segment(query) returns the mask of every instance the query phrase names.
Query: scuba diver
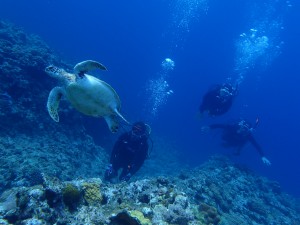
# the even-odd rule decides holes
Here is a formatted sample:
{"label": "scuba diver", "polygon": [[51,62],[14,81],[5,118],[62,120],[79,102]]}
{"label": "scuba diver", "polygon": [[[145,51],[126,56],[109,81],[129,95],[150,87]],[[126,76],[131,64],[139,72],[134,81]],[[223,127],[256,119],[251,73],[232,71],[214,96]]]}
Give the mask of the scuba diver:
{"label": "scuba diver", "polygon": [[148,140],[149,136],[151,132],[150,126],[143,122],[137,122],[132,125],[132,129],[130,131],[123,134],[119,137],[113,148],[110,160],[110,164],[107,167],[105,173],[105,177],[104,175],[105,180],[110,180],[118,175],[118,169],[123,169],[119,177],[119,181],[128,181],[131,177],[133,175],[140,169],[148,155],[148,147],[149,149]]}
{"label": "scuba diver", "polygon": [[228,83],[225,83],[221,85],[217,85],[210,89],[203,97],[202,102],[199,108],[201,114],[205,113],[206,112],[211,116],[218,116],[224,114],[229,110],[232,105],[234,97],[237,95],[238,89],[237,91],[237,86],[235,87]]}
{"label": "scuba diver", "polygon": [[202,132],[206,132],[210,129],[223,129],[222,138],[223,141],[222,146],[226,148],[230,148],[231,147],[236,148],[235,155],[239,155],[242,149],[245,145],[249,141],[256,149],[260,155],[263,162],[265,164],[269,166],[271,163],[265,156],[263,151],[259,144],[257,143],[252,134],[253,130],[255,129],[258,124],[259,120],[257,118],[255,127],[252,127],[250,123],[242,119],[238,122],[233,124],[213,124],[207,127],[207,126],[202,127]]}

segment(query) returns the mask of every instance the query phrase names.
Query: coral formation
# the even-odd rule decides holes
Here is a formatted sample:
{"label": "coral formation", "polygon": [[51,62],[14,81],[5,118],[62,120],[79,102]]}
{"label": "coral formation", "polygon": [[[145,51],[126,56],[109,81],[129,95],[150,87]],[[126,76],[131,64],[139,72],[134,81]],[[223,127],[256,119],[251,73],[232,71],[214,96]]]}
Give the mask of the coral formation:
{"label": "coral formation", "polygon": [[83,195],[85,200],[88,204],[88,205],[95,206],[100,205],[103,199],[103,197],[100,191],[100,184],[98,183],[83,183],[82,186],[83,191]]}

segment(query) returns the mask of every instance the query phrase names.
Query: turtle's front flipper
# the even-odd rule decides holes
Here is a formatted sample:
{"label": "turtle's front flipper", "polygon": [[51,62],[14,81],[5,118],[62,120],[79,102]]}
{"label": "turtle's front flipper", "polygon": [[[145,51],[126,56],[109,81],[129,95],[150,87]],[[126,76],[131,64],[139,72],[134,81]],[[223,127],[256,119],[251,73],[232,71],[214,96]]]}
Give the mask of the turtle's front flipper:
{"label": "turtle's front flipper", "polygon": [[96,69],[107,70],[107,68],[102,64],[98,62],[91,60],[88,60],[81,62],[75,65],[74,70],[75,73],[80,75],[86,73],[91,70]]}
{"label": "turtle's front flipper", "polygon": [[50,116],[54,121],[59,122],[59,120],[58,109],[61,98],[63,94],[63,89],[60,87],[54,87],[51,91],[48,97],[47,106],[48,112]]}

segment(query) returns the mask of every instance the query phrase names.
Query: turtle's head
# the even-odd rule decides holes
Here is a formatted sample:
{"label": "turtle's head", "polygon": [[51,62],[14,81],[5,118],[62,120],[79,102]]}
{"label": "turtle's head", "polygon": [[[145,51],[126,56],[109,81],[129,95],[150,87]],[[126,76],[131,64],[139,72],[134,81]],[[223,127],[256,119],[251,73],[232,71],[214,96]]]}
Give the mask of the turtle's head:
{"label": "turtle's head", "polygon": [[45,68],[45,72],[52,77],[57,78],[61,78],[61,77],[65,71],[62,69],[52,65],[49,66]]}
{"label": "turtle's head", "polygon": [[45,72],[52,77],[58,79],[63,82],[74,82],[76,77],[72,74],[66,72],[65,70],[52,65],[49,66],[45,68]]}

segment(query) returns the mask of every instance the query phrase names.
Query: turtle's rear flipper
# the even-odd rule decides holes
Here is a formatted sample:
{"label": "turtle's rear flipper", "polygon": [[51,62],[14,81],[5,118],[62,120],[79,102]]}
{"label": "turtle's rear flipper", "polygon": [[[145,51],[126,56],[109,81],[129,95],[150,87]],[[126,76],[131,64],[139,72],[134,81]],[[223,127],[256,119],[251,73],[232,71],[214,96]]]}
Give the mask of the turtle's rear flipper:
{"label": "turtle's rear flipper", "polygon": [[78,74],[82,74],[86,73],[91,70],[96,69],[107,70],[107,68],[102,64],[98,62],[91,60],[87,60],[82,62],[81,62],[75,65],[74,70],[75,73]]}
{"label": "turtle's rear flipper", "polygon": [[104,118],[106,121],[109,127],[109,128],[113,134],[114,133],[117,132],[119,128],[120,119],[121,119],[127,123],[128,124],[130,123],[120,114],[118,110],[114,110],[116,114],[112,115],[104,116]]}
{"label": "turtle's rear flipper", "polygon": [[119,127],[119,118],[114,115],[108,115],[110,116],[105,116],[104,118],[106,121],[109,128],[112,133],[116,133],[118,131]]}
{"label": "turtle's rear flipper", "polygon": [[60,87],[54,87],[51,91],[48,97],[47,106],[48,112],[50,116],[54,121],[59,122],[59,120],[58,109],[61,98],[63,94],[63,89]]}

